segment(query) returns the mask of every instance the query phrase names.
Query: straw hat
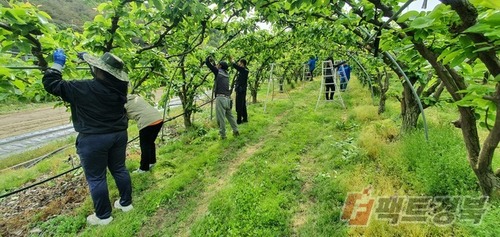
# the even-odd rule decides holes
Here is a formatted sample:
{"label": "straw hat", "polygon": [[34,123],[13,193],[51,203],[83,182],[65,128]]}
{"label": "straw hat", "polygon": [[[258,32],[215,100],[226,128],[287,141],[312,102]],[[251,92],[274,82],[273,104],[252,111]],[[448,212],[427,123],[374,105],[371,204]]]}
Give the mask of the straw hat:
{"label": "straw hat", "polygon": [[126,81],[127,82],[129,81],[127,73],[124,70],[124,63],[121,59],[114,55],[108,52],[106,52],[99,58],[86,54],[83,55],[83,59],[89,64],[100,69],[105,71],[109,73],[118,79],[122,81]]}

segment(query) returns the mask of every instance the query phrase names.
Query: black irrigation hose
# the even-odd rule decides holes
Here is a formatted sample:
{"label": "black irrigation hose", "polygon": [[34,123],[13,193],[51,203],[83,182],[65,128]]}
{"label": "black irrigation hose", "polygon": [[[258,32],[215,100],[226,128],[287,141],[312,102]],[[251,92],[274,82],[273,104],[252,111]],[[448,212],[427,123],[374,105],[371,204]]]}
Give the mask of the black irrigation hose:
{"label": "black irrigation hose", "polygon": [[[5,194],[0,195],[0,199],[3,198],[7,197],[20,192],[31,188],[39,185],[68,173],[80,168],[81,168],[81,165],[78,166],[73,168],[60,174],[54,176],[41,181],[28,186]],[[164,120],[164,122],[168,122],[173,120],[179,117],[184,115],[184,113],[182,113],[180,114],[175,116]],[[202,107],[207,104],[212,102],[214,100],[210,100],[197,107]],[[128,144],[140,137],[138,136],[129,141],[126,143]]]}
{"label": "black irrigation hose", "polygon": [[70,170],[67,171],[49,178],[34,184],[28,186],[14,191],[6,194],[0,195],[0,199],[17,193],[28,189],[39,185],[56,178],[80,168],[81,166],[82,165],[75,167]]}

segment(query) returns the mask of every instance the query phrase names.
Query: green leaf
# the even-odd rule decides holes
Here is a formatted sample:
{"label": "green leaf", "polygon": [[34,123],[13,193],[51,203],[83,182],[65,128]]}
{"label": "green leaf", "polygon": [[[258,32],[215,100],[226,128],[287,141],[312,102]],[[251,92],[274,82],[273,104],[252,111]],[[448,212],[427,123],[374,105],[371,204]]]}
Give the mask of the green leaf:
{"label": "green leaf", "polygon": [[445,48],[443,52],[438,56],[437,60],[439,61],[441,60],[448,55],[451,51],[451,49],[449,48]]}
{"label": "green leaf", "polygon": [[3,67],[0,67],[0,75],[4,75],[6,76],[10,75],[11,71],[7,68]]}
{"label": "green leaf", "polygon": [[460,51],[454,51],[444,56],[443,60],[443,64],[447,64],[462,52]]}
{"label": "green leaf", "polygon": [[473,51],[475,53],[489,50],[495,47],[493,46],[489,46],[487,47],[483,47]]}
{"label": "green leaf", "polygon": [[26,24],[26,22],[24,21],[15,14],[14,10],[10,9],[7,9],[5,12],[4,16],[10,21],[14,23],[21,24]]}
{"label": "green leaf", "polygon": [[161,2],[162,1],[156,0],[152,0],[152,1],[155,6],[155,8],[159,10],[160,11],[164,10],[163,9],[163,6]]}
{"label": "green leaf", "polygon": [[461,65],[462,67],[462,71],[467,74],[471,74],[473,71],[472,67],[470,66],[472,65],[467,64],[463,64]]}
{"label": "green leaf", "polygon": [[419,17],[415,19],[415,20],[411,22],[410,26],[413,28],[417,29],[421,29],[426,28],[432,26],[434,19],[433,19],[426,17]]}
{"label": "green leaf", "polygon": [[489,31],[491,31],[491,25],[482,23],[478,23],[475,25],[470,27],[463,32],[468,33],[483,33]]}
{"label": "green leaf", "polygon": [[28,40],[24,40],[23,42],[17,44],[17,45],[15,46],[19,48],[21,52],[26,52],[24,53],[31,52],[31,44]]}
{"label": "green leaf", "polygon": [[454,67],[463,63],[467,57],[466,53],[460,52],[460,54],[453,58],[450,64],[451,67]]}
{"label": "green leaf", "polygon": [[500,82],[500,74],[498,75],[494,78],[494,81],[499,82]]}
{"label": "green leaf", "polygon": [[48,23],[48,22],[47,18],[38,12],[37,11],[36,15],[40,23],[44,25]]}
{"label": "green leaf", "polygon": [[494,9],[500,9],[500,2],[497,0],[470,0],[470,2],[477,6],[482,6]]}
{"label": "green leaf", "polygon": [[26,86],[24,82],[20,80],[15,80],[11,83],[15,86],[22,92],[24,92],[26,88]]}
{"label": "green leaf", "polygon": [[416,11],[409,11],[400,16],[397,20],[397,22],[401,23],[407,21],[407,20],[411,20],[417,17],[420,14]]}
{"label": "green leaf", "polygon": [[96,15],[94,19],[94,22],[97,22],[95,23],[100,22],[105,22],[106,20],[103,15]]}
{"label": "green leaf", "polygon": [[496,25],[500,25],[500,12],[498,12],[490,16],[485,19],[484,18],[484,22],[488,23],[494,26]]}

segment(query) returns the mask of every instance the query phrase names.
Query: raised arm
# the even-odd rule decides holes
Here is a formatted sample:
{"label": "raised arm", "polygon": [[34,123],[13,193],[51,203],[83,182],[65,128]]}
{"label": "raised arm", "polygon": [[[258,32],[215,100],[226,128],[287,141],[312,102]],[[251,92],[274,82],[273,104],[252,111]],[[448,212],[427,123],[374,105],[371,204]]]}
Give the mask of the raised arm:
{"label": "raised arm", "polygon": [[210,57],[207,57],[205,62],[209,69],[216,75],[218,74],[218,70],[210,61]]}
{"label": "raised arm", "polygon": [[66,59],[66,57],[63,50],[59,49],[54,52],[53,56],[54,60],[54,65],[45,72],[42,81],[45,90],[49,93],[61,97],[65,101],[72,103],[73,101],[73,92],[74,88],[71,83],[63,80],[61,71],[64,66]]}
{"label": "raised arm", "polygon": [[232,65],[236,70],[240,72],[245,70],[245,68],[238,65],[237,63],[233,62],[232,61]]}

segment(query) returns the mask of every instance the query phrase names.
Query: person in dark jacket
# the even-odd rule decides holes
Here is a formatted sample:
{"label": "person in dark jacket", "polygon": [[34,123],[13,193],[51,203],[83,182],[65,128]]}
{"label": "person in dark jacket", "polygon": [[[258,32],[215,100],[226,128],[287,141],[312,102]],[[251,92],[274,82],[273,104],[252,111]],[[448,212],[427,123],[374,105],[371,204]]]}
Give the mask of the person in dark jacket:
{"label": "person in dark jacket", "polygon": [[327,60],[324,77],[325,87],[325,94],[326,100],[333,100],[334,95],[335,91],[334,75],[333,71],[334,71],[333,59],[332,57],[328,57]]}
{"label": "person in dark jacket", "polygon": [[66,60],[65,52],[59,49],[54,52],[54,65],[45,72],[42,80],[45,90],[51,94],[58,96],[70,104],[73,125],[78,134],[76,141],[76,146],[94,205],[95,213],[86,217],[89,225],[108,225],[112,220],[112,210],[106,178],[106,169],[108,168],[115,181],[120,197],[114,204],[114,207],[126,211],[132,210],[132,188],[130,175],[125,165],[126,147],[128,138],[127,133],[128,121],[124,105],[127,101],[128,77],[124,70],[124,64],[122,60],[110,53],[106,53],[99,58],[94,57],[85,53],[79,53],[79,57],[89,64],[94,78],[90,80],[80,80],[66,81],[62,79],[62,69]]}
{"label": "person in dark jacket", "polygon": [[226,117],[233,131],[233,136],[238,136],[239,133],[236,122],[232,114],[231,109],[231,97],[230,99],[231,92],[229,86],[229,76],[227,72],[228,66],[227,62],[221,61],[215,66],[210,62],[210,57],[206,57],[206,64],[215,76],[214,91],[216,103],[216,117],[219,128],[219,133],[222,139],[226,139],[225,119]]}
{"label": "person in dark jacket", "polygon": [[247,67],[247,61],[244,59],[240,59],[237,64],[232,60],[232,65],[238,72],[238,76],[235,83],[236,105],[236,111],[237,117],[236,121],[238,125],[239,124],[248,122],[248,118],[246,104],[246,96],[248,77],[249,71]]}

